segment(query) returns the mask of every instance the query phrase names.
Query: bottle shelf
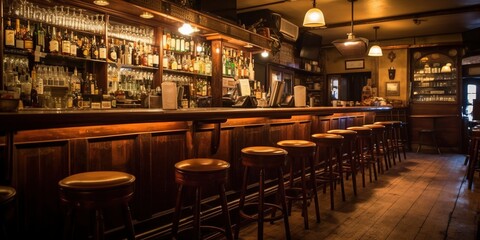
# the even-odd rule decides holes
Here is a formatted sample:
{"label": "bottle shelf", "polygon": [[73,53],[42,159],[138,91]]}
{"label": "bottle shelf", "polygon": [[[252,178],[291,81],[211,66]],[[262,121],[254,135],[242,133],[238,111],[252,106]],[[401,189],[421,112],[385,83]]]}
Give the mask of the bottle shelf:
{"label": "bottle shelf", "polygon": [[111,65],[114,65],[119,68],[135,69],[148,70],[153,70],[155,71],[159,69],[158,67],[145,66],[141,65],[134,65],[122,64],[108,61],[110,62],[107,62]]}
{"label": "bottle shelf", "polygon": [[176,70],[168,69],[164,68],[163,71],[165,72],[177,74],[182,74],[187,75],[196,76],[211,77],[211,75],[202,74],[191,72],[184,71],[180,70]]}

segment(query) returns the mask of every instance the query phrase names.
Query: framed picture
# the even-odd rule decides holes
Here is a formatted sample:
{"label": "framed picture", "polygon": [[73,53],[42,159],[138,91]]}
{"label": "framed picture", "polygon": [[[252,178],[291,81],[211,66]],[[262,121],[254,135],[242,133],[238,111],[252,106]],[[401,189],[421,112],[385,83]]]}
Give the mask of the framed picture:
{"label": "framed picture", "polygon": [[345,68],[346,70],[355,69],[364,69],[365,65],[364,59],[359,59],[355,60],[345,60]]}
{"label": "framed picture", "polygon": [[387,82],[386,85],[386,96],[400,96],[400,82]]}

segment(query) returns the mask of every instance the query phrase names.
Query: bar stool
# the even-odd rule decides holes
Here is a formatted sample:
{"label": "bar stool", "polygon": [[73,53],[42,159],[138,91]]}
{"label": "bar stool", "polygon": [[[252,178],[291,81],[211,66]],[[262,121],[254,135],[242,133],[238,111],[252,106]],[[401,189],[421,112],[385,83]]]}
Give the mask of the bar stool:
{"label": "bar stool", "polygon": [[437,143],[436,134],[436,130],[432,129],[420,129],[418,133],[419,135],[419,139],[418,146],[416,152],[418,153],[421,149],[423,144],[424,145],[428,145],[426,141],[425,143],[426,138],[430,138],[430,140],[433,145],[433,147],[435,147],[439,155],[441,153],[440,149]]}
{"label": "bar stool", "polygon": [[12,208],[12,203],[15,198],[16,194],[16,190],[14,188],[6,186],[0,186],[0,216],[1,236],[0,234],[1,239],[10,239],[9,234],[6,229],[6,225],[9,213],[9,212]]}
{"label": "bar stool", "polygon": [[[314,142],[303,140],[285,140],[277,142],[277,146],[287,151],[288,152],[289,166],[289,186],[285,190],[288,203],[288,209],[290,214],[293,200],[302,200],[302,215],[304,219],[304,228],[309,230],[308,217],[308,211],[307,209],[308,205],[307,201],[313,194],[317,224],[320,222],[320,215],[318,202],[317,187],[315,179],[315,163],[314,158],[316,145]],[[300,162],[300,181],[301,187],[295,187],[295,167]],[[310,171],[310,185],[311,189],[308,189],[306,175],[307,164]]]}
{"label": "bar stool", "polygon": [[[330,192],[331,209],[334,210],[334,187],[337,181],[340,181],[341,186],[342,200],[345,201],[345,195],[343,175],[342,152],[342,146],[344,141],[344,137],[336,134],[322,133],[314,134],[312,136],[313,141],[317,144],[317,151],[316,157],[318,160],[321,169],[318,170],[316,174],[317,181],[322,184],[329,184]],[[324,156],[322,158],[319,156]]]}
{"label": "bar stool", "polygon": [[380,122],[374,122],[374,124],[382,125],[385,126],[385,134],[386,146],[385,148],[387,152],[389,163],[389,168],[391,168],[392,164],[391,160],[393,160],[393,165],[396,165],[395,142],[396,141],[394,128],[393,123],[394,122],[386,121],[382,121]]}
{"label": "bar stool", "polygon": [[77,209],[84,209],[95,210],[95,214],[96,218],[94,239],[103,239],[104,232],[103,219],[103,208],[111,206],[117,206],[121,207],[127,239],[135,239],[135,235],[128,203],[133,196],[134,190],[135,176],[123,172],[111,171],[94,171],[75,174],[67,177],[59,181],[60,198],[61,202],[67,205],[68,209],[66,217],[66,223],[64,239],[71,239],[73,236],[73,220],[75,217]]}
{"label": "bar stool", "polygon": [[395,145],[394,145],[399,161],[400,163],[401,161],[401,154],[402,150],[404,154],[404,159],[406,159],[405,148],[402,138],[402,122],[400,121],[388,121],[391,122],[393,125],[393,130],[394,136],[395,142],[394,140]]}
{"label": "bar stool", "polygon": [[365,188],[365,167],[367,167],[369,171],[369,179],[372,183],[372,166],[373,168],[374,179],[377,180],[377,173],[373,150],[373,129],[366,127],[354,126],[356,127],[348,127],[347,130],[352,130],[357,132],[357,155],[360,163],[362,174],[362,184]]}
{"label": "bar stool", "polygon": [[[225,192],[225,185],[227,181],[227,175],[230,164],[227,162],[222,160],[207,158],[194,158],[181,161],[175,164],[175,181],[178,185],[176,204],[172,228],[172,234],[174,239],[179,239],[179,222],[181,214],[183,198],[184,186],[194,187],[195,191],[195,200],[193,206],[193,225],[194,235],[189,239],[201,239],[202,237],[201,229],[207,229],[224,233],[227,239],[233,239],[230,219]],[[222,214],[224,218],[225,228],[223,229],[213,226],[201,225],[201,188],[213,185],[217,185],[222,208]]]}
{"label": "bar stool", "polygon": [[352,130],[338,129],[334,129],[327,131],[327,133],[340,135],[344,137],[343,146],[343,152],[342,154],[343,158],[342,165],[342,169],[348,180],[348,174],[352,174],[352,183],[355,197],[357,195],[356,176],[357,170],[358,172],[357,160],[355,156],[355,148],[356,150],[355,144],[357,136],[357,132]]}
{"label": "bar stool", "polygon": [[400,132],[399,136],[400,148],[401,146],[403,153],[405,161],[407,157],[406,153],[407,149],[410,150],[410,146],[408,132],[408,123],[406,122],[400,121]]}
{"label": "bar stool", "polygon": [[475,171],[478,171],[478,166],[480,146],[480,128],[474,128],[471,130],[471,134],[469,148],[469,158],[467,170],[468,188],[470,191],[472,187]]}
{"label": "bar stool", "polygon": [[382,175],[384,172],[382,161],[379,159],[382,158],[385,164],[385,170],[388,171],[388,159],[389,157],[386,152],[385,146],[386,142],[385,137],[385,126],[378,124],[365,124],[367,125],[363,125],[363,127],[367,127],[373,130],[374,156],[378,165],[378,169],[381,171]]}
{"label": "bar stool", "polygon": [[[281,148],[266,146],[252,146],[241,149],[242,163],[245,166],[243,180],[239,204],[239,212],[237,222],[235,229],[235,239],[238,239],[241,218],[252,220],[256,220],[258,225],[257,239],[263,239],[263,222],[272,222],[281,219],[283,216],[286,239],[291,239],[288,217],[288,211],[286,203],[283,176],[283,168],[286,162],[287,151]],[[279,201],[281,202],[281,206],[274,204],[265,202],[264,194],[265,170],[277,170],[278,191]],[[255,168],[259,170],[259,179],[258,202],[245,203],[248,175],[250,168]],[[278,216],[273,216],[269,218],[265,218],[265,212],[264,211],[270,209],[281,210],[281,214]],[[244,208],[253,205],[257,205],[258,212],[257,215],[251,215],[244,212]]]}

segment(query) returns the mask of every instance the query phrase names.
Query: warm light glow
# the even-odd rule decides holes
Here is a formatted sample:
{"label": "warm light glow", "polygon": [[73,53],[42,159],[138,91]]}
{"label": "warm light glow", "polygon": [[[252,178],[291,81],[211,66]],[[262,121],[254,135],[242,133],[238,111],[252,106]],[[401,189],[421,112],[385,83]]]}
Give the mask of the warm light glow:
{"label": "warm light glow", "polygon": [[216,48],[215,51],[218,55],[220,52],[220,48]]}
{"label": "warm light glow", "polygon": [[344,45],[347,46],[351,46],[356,45],[360,43],[359,41],[348,41],[344,42]]}
{"label": "warm light glow", "polygon": [[314,7],[307,11],[304,18],[303,26],[308,27],[321,27],[325,26],[325,21],[323,12],[319,9]]}
{"label": "warm light glow", "polygon": [[246,43],[248,44],[244,45],[245,48],[253,48],[253,47],[250,43]]}
{"label": "warm light glow", "polygon": [[188,23],[184,23],[178,30],[181,34],[186,35],[190,35],[194,32],[194,28]]}
{"label": "warm light glow", "polygon": [[152,14],[149,12],[144,12],[139,16],[142,18],[146,19],[150,19],[154,17],[153,14]]}
{"label": "warm light glow", "polygon": [[381,47],[378,45],[375,45],[371,46],[371,47],[369,51],[368,56],[373,56],[377,57],[379,56],[383,56],[383,53]]}
{"label": "warm light glow", "polygon": [[451,63],[449,63],[445,64],[443,67],[442,65],[441,72],[444,73],[450,73],[451,71]]}
{"label": "warm light glow", "polygon": [[203,50],[203,49],[202,45],[198,44],[196,47],[196,51],[198,52],[202,52]]}
{"label": "warm light glow", "polygon": [[105,6],[109,5],[109,2],[106,0],[94,0],[93,3],[100,6]]}
{"label": "warm light glow", "polygon": [[261,54],[262,57],[265,58],[269,56],[269,55],[268,51],[264,50]]}

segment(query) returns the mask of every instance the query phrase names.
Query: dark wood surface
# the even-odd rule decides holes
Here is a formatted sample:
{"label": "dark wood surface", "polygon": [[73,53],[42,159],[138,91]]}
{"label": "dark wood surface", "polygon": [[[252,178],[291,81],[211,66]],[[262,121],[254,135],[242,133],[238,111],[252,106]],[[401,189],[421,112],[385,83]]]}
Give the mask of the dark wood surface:
{"label": "dark wood surface", "polygon": [[[243,169],[240,160],[240,151],[244,146],[265,145],[274,146],[277,141],[289,139],[309,139],[312,133],[324,132],[332,128],[342,128],[374,122],[374,110],[381,110],[389,108],[346,107],[342,108],[245,109],[204,109],[171,111],[140,109],[131,110],[71,111],[23,111],[16,113],[1,113],[3,131],[14,133],[11,163],[4,156],[0,162],[2,168],[0,179],[4,185],[11,185],[17,189],[18,198],[15,222],[19,224],[14,227],[22,239],[34,238],[41,235],[49,239],[59,239],[63,225],[62,211],[59,204],[58,181],[66,176],[84,171],[107,170],[125,171],[137,177],[135,192],[131,205],[137,237],[141,239],[149,237],[168,239],[172,217],[176,187],[174,181],[174,163],[185,159],[196,157],[211,157],[228,161],[231,165],[227,187],[227,196],[232,214],[235,213]],[[108,239],[119,239],[122,234],[116,227],[121,225],[118,215],[112,209],[105,220],[107,229],[114,230],[109,232]],[[208,207],[204,211],[206,215],[218,216],[220,212],[215,198],[208,198],[216,194],[215,189],[206,188],[204,197]],[[0,152],[3,156],[7,148],[2,137],[0,144]],[[218,142],[216,150],[212,151],[213,142]],[[248,191],[255,192],[255,187],[251,186]],[[191,192],[186,199],[194,199]],[[267,181],[267,185],[271,186],[275,182]],[[256,176],[250,176],[253,183]],[[219,140],[215,137],[219,133]],[[188,216],[188,210],[184,216]]]}

